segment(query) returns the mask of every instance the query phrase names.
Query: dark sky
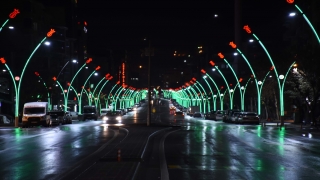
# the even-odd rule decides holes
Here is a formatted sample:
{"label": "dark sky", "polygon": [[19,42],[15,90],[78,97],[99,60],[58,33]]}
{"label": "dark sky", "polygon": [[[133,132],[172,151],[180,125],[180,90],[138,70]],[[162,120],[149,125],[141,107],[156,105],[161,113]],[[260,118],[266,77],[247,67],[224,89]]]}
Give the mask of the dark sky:
{"label": "dark sky", "polygon": [[[144,46],[142,41],[143,37],[151,37],[152,43],[157,47],[172,49],[190,50],[195,48],[202,43],[210,44],[214,46],[224,46],[234,39],[234,0],[206,0],[172,1],[117,1],[113,2],[102,0],[82,0],[81,8],[88,23],[88,43],[89,53],[96,54],[103,54],[106,49],[130,49],[139,46]],[[282,29],[281,24],[286,17],[287,19],[288,10],[293,7],[288,5],[285,0],[272,0],[268,1],[258,0],[242,0],[242,25],[249,24],[260,36],[273,37]],[[214,14],[218,14],[218,18],[214,18]]]}

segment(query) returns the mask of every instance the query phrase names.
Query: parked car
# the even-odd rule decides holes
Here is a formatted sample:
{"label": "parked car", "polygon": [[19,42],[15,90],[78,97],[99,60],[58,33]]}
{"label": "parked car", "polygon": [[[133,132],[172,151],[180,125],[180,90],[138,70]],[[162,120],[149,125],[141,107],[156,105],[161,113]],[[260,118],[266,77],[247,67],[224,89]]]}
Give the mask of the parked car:
{"label": "parked car", "polygon": [[126,109],[117,109],[121,111],[122,111],[122,115],[125,115],[127,113]]}
{"label": "parked car", "polygon": [[202,114],[199,112],[195,112],[193,115],[193,117],[198,118],[202,118]]}
{"label": "parked car", "polygon": [[257,113],[253,112],[241,112],[238,114],[237,121],[238,122],[242,124],[245,123],[252,123],[259,124],[260,120],[260,119]]}
{"label": "parked car", "polygon": [[239,122],[238,121],[238,117],[240,113],[241,112],[234,112],[230,117],[230,122],[235,123]]}
{"label": "parked car", "polygon": [[66,111],[63,117],[63,122],[64,120],[63,124],[72,124],[72,114],[68,111]]}
{"label": "parked car", "polygon": [[73,111],[69,111],[72,118],[73,119],[78,119],[78,112]]}
{"label": "parked car", "polygon": [[174,119],[177,120],[185,119],[184,118],[184,113],[181,111],[176,111],[174,115]]}
{"label": "parked car", "polygon": [[242,110],[238,109],[230,109],[226,111],[225,112],[222,119],[224,123],[225,122],[231,122],[232,121],[231,118],[233,114],[233,113],[238,112],[242,112]]}
{"label": "parked car", "polygon": [[212,111],[205,113],[204,116],[205,119],[212,119],[211,116]]}

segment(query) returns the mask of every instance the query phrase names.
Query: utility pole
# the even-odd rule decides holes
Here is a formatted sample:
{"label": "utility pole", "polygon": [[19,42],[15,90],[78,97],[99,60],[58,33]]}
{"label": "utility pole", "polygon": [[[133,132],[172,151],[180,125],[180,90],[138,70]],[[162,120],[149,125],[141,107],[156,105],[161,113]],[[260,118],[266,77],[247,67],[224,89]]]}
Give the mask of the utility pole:
{"label": "utility pole", "polygon": [[151,62],[151,43],[149,38],[149,46],[148,50],[149,48],[148,57],[149,55],[148,60],[148,106],[147,121],[147,126],[150,126],[151,120],[151,76],[150,74],[151,70],[150,72],[151,64],[150,66]]}

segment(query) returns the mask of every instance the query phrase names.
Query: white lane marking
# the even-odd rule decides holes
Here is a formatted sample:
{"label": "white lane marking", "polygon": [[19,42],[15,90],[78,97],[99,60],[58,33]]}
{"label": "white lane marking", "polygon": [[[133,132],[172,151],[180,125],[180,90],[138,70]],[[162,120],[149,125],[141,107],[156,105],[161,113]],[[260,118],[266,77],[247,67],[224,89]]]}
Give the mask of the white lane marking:
{"label": "white lane marking", "polygon": [[166,137],[170,134],[180,130],[179,128],[178,130],[172,131],[165,134],[162,138],[160,142],[159,148],[160,164],[161,176],[161,180],[169,180],[169,176],[167,164],[164,150],[164,142]]}

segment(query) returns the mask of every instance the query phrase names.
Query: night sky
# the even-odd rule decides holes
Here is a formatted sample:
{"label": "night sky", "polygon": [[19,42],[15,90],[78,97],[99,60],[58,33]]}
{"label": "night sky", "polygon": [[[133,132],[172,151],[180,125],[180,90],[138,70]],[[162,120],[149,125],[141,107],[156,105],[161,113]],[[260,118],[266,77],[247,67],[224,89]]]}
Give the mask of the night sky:
{"label": "night sky", "polygon": [[[121,50],[139,49],[144,46],[143,37],[150,37],[153,46],[166,49],[172,52],[177,49],[185,51],[190,51],[196,49],[198,45],[205,43],[218,48],[225,48],[229,42],[234,40],[234,0],[216,0],[177,1],[119,1],[111,2],[103,0],[87,0],[78,3],[88,23],[88,50],[89,54],[98,55],[105,55],[106,49]],[[249,24],[254,31],[259,33],[260,37],[277,40],[283,34],[282,25],[287,17],[289,10],[294,8],[287,4],[285,0],[273,0],[269,1],[257,0],[242,0],[242,25]],[[213,14],[219,14],[216,19]]]}

